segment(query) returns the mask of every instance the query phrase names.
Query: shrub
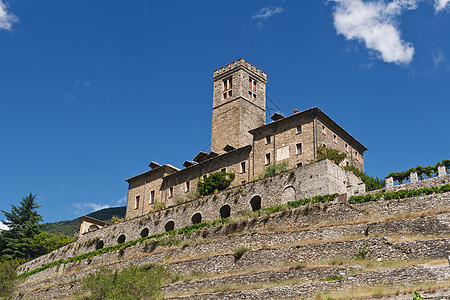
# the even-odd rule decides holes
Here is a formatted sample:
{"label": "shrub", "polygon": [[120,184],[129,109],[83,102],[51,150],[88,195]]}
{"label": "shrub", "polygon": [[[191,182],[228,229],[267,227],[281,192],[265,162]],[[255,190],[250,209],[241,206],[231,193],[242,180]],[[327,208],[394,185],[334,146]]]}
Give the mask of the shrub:
{"label": "shrub", "polygon": [[278,163],[274,163],[266,167],[262,176],[263,177],[265,178],[276,175],[278,173],[283,172],[288,170],[288,166],[286,161],[283,161],[283,162],[276,164]]}
{"label": "shrub", "polygon": [[18,266],[18,262],[15,260],[6,260],[0,262],[0,298],[3,299],[9,299],[11,296],[14,290],[14,281],[16,278],[16,267]]}
{"label": "shrub", "polygon": [[98,272],[89,274],[83,279],[82,288],[90,292],[88,299],[95,300],[106,299],[104,300],[115,299],[163,299],[161,292],[161,288],[162,280],[168,276],[168,272],[162,267],[153,267],[148,270],[132,265],[120,271],[102,268]]}
{"label": "shrub", "polygon": [[424,298],[416,291],[414,291],[413,294],[413,300],[423,300]]}
{"label": "shrub", "polygon": [[344,278],[341,276],[333,274],[330,274],[329,276],[324,279],[324,281],[330,281],[341,280]]}
{"label": "shrub", "polygon": [[358,250],[358,251],[355,255],[355,259],[362,259],[362,260],[366,259],[370,257],[372,253],[366,246],[362,245]]}
{"label": "shrub", "polygon": [[318,157],[317,158],[318,160],[323,159],[328,159],[334,161],[337,165],[341,164],[343,160],[347,157],[345,153],[343,153],[338,150],[321,145],[320,145],[317,150]]}
{"label": "shrub", "polygon": [[240,247],[235,249],[234,252],[234,256],[236,261],[240,259],[243,255],[245,253],[250,250],[250,249],[244,246],[242,246]]}
{"label": "shrub", "polygon": [[235,173],[217,172],[208,176],[204,179],[200,179],[198,182],[197,193],[197,197],[204,196],[212,194],[215,190],[219,191],[227,188],[235,178]]}

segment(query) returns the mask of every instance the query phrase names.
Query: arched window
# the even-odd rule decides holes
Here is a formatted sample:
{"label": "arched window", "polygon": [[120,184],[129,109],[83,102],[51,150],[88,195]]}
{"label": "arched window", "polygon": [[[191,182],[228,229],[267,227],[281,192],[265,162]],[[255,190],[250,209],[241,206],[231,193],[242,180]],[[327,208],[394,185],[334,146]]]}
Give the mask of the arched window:
{"label": "arched window", "polygon": [[149,229],[148,228],[144,228],[141,232],[140,234],[141,238],[147,237],[149,233]]}
{"label": "arched window", "polygon": [[118,237],[117,242],[119,244],[124,243],[126,239],[125,235],[123,234],[122,234]]}
{"label": "arched window", "polygon": [[225,205],[220,208],[220,217],[222,218],[226,218],[230,217],[231,209],[229,205]]}
{"label": "arched window", "polygon": [[174,230],[174,221],[170,221],[166,223],[165,226],[165,230],[166,232]]}
{"label": "arched window", "polygon": [[252,209],[252,211],[256,211],[261,209],[261,197],[257,195],[253,197],[252,198],[250,202]]}
{"label": "arched window", "polygon": [[191,221],[192,219],[192,224],[196,224],[201,222],[202,220],[202,215],[199,213],[197,213],[193,215]]}
{"label": "arched window", "polygon": [[104,243],[103,240],[99,240],[96,244],[95,248],[96,250],[100,249],[104,247]]}

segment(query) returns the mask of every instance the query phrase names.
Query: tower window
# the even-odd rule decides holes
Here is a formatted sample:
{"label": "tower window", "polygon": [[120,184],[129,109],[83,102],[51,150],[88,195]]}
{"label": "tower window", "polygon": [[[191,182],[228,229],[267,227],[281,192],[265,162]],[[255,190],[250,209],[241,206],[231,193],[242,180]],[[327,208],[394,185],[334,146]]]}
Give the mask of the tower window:
{"label": "tower window", "polygon": [[296,132],[297,134],[301,133],[302,129],[302,127],[303,126],[300,125],[296,126]]}
{"label": "tower window", "polygon": [[302,152],[302,145],[303,144],[299,143],[297,144],[296,145],[296,154],[301,154]]}
{"label": "tower window", "polygon": [[333,139],[334,143],[337,143],[337,137],[335,133],[333,136]]}
{"label": "tower window", "polygon": [[271,142],[271,136],[269,135],[267,135],[265,139],[266,139],[266,144],[270,144]]}
{"label": "tower window", "polygon": [[257,91],[256,87],[257,83],[256,80],[255,80],[250,77],[249,78],[249,99],[252,100],[256,101],[256,91]]}
{"label": "tower window", "polygon": [[266,153],[268,154],[265,154],[265,165],[269,165],[271,162],[271,160],[270,153]]}
{"label": "tower window", "polygon": [[226,99],[232,96],[232,77],[226,78],[228,79],[223,80],[223,99]]}
{"label": "tower window", "polygon": [[150,193],[150,204],[153,204],[155,201],[155,190],[152,190]]}
{"label": "tower window", "polygon": [[138,209],[139,208],[140,200],[140,195],[139,195],[135,197],[135,209]]}
{"label": "tower window", "polygon": [[189,192],[190,190],[190,181],[186,181],[188,182],[185,182],[185,192]]}

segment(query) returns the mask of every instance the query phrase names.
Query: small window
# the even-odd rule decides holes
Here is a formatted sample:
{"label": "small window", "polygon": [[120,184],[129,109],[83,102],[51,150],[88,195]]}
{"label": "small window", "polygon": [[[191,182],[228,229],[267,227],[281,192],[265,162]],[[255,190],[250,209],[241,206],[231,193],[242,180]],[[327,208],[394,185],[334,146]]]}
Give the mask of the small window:
{"label": "small window", "polygon": [[230,77],[224,80],[223,81],[223,91],[224,91],[223,95],[223,99],[226,99],[232,96],[232,77]]}
{"label": "small window", "polygon": [[271,136],[269,135],[267,135],[265,139],[266,139],[266,144],[270,144],[271,142]]}
{"label": "small window", "polygon": [[323,124],[322,126],[322,133],[325,134],[326,134],[325,126]]}
{"label": "small window", "polygon": [[241,173],[245,173],[246,171],[246,162],[245,161],[240,163],[241,169]]}
{"label": "small window", "polygon": [[140,200],[140,195],[138,195],[137,197],[136,195],[135,202],[135,209],[138,209],[139,208]]}
{"label": "small window", "polygon": [[302,154],[302,143],[298,143],[297,145],[296,143],[296,154]]}
{"label": "small window", "polygon": [[356,150],[354,153],[355,155],[355,159],[358,160],[358,153]]}
{"label": "small window", "polygon": [[186,181],[188,182],[185,182],[185,192],[189,192],[190,190],[190,181]]}
{"label": "small window", "polygon": [[334,143],[337,143],[337,137],[335,133],[333,136],[333,139]]}
{"label": "small window", "polygon": [[155,201],[155,190],[152,190],[150,193],[150,204],[153,204]]}
{"label": "small window", "polygon": [[171,198],[173,197],[173,187],[171,187],[170,186],[169,191],[168,197]]}
{"label": "small window", "polygon": [[219,171],[222,172],[226,172],[226,168],[223,168]]}
{"label": "small window", "polygon": [[269,165],[271,162],[271,160],[270,153],[266,153],[268,154],[265,154],[265,165]]}
{"label": "small window", "polygon": [[345,143],[345,151],[349,152],[348,151],[348,145],[349,144]]}
{"label": "small window", "polygon": [[302,162],[298,162],[300,163],[297,163],[297,167],[302,167]]}
{"label": "small window", "polygon": [[299,126],[296,126],[296,134],[300,134],[302,130],[302,126],[301,125],[297,125]]}
{"label": "small window", "polygon": [[203,179],[204,181],[207,177],[207,175],[203,175]]}
{"label": "small window", "polygon": [[256,88],[257,83],[256,80],[255,80],[250,77],[249,78],[249,97],[250,101],[252,99],[256,101],[256,96],[257,86]]}

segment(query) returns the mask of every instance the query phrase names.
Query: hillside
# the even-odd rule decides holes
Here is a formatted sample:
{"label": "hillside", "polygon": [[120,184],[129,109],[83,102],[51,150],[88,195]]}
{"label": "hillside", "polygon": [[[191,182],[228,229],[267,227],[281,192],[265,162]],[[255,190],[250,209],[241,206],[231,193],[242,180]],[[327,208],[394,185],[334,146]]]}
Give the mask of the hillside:
{"label": "hillside", "polygon": [[[48,232],[55,234],[63,234],[68,236],[72,236],[77,235],[80,229],[81,222],[81,218],[77,218],[72,220],[66,220],[57,222],[43,223],[43,229]],[[102,209],[89,214],[87,215],[96,219],[104,221],[108,221],[114,216],[121,218],[124,218],[126,211],[126,207],[125,206],[121,207],[117,207]]]}

